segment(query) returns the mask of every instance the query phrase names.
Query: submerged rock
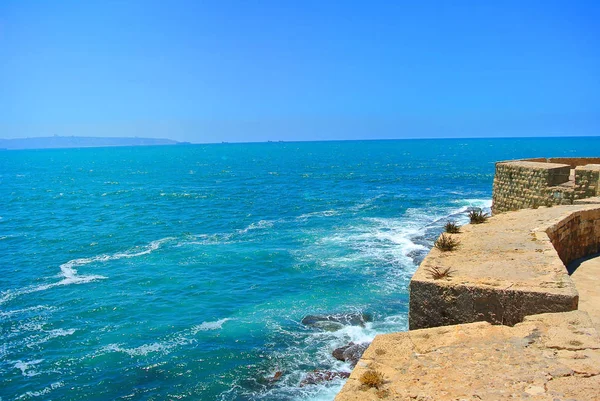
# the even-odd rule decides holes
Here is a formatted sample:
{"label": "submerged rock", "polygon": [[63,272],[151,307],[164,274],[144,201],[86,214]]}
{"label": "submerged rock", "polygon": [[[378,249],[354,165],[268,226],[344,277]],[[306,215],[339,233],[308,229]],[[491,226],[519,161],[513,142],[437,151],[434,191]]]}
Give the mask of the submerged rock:
{"label": "submerged rock", "polygon": [[347,345],[336,349],[331,354],[338,360],[350,363],[352,367],[356,366],[356,365],[369,345],[369,343],[365,343],[357,344],[351,342]]}
{"label": "submerged rock", "polygon": [[303,318],[301,323],[307,326],[317,328],[328,331],[336,331],[346,326],[359,326],[364,327],[366,323],[372,321],[372,315],[365,313],[351,313],[347,314],[317,315],[308,315]]}
{"label": "submerged rock", "polygon": [[300,388],[306,385],[312,385],[321,383],[327,381],[333,380],[337,378],[341,378],[345,379],[350,376],[350,372],[345,372],[323,371],[315,370],[314,372],[309,372],[300,384]]}
{"label": "submerged rock", "polygon": [[267,380],[272,383],[280,380],[283,374],[283,372],[282,371],[278,371],[274,374],[275,375]]}
{"label": "submerged rock", "polygon": [[341,347],[335,349],[332,353],[333,357],[336,359],[341,361],[345,361],[344,357],[343,356],[344,351],[345,351],[352,346],[356,344],[352,342],[351,341],[348,345]]}

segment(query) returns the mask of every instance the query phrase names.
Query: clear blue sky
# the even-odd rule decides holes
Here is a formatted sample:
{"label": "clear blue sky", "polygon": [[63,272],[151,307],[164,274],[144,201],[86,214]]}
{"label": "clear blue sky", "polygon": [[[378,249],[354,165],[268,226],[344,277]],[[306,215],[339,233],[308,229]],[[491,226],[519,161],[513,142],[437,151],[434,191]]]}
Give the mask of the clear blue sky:
{"label": "clear blue sky", "polygon": [[430,137],[600,135],[600,1],[390,1],[200,1],[54,1],[0,0],[0,138],[59,135],[164,137],[195,142]]}

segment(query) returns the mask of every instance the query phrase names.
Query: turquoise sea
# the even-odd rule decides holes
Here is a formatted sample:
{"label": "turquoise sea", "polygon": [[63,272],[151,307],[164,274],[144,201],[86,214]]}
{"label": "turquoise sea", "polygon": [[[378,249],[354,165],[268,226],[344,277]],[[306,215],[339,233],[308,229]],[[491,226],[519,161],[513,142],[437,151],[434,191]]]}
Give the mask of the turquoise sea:
{"label": "turquoise sea", "polygon": [[[490,208],[494,161],[533,156],[599,156],[600,137],[588,138],[518,139],[465,139],[232,144],[0,152],[0,400],[331,400],[344,382],[340,379],[314,384],[300,385],[310,371],[349,372],[350,365],[332,358],[332,350],[349,342],[370,341],[376,334],[407,329],[408,280],[447,220],[466,222],[465,212],[471,207]],[[302,317],[311,314],[333,315],[368,312],[373,320],[363,326],[342,325],[333,331],[302,325]]]}

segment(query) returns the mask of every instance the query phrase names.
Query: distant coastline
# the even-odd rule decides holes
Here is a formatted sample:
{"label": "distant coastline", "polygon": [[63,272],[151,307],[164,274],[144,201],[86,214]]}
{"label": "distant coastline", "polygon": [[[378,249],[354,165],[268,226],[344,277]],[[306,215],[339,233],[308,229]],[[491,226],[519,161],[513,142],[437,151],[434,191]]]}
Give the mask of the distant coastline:
{"label": "distant coastline", "polygon": [[171,139],[155,138],[123,137],[93,137],[71,136],[53,136],[49,137],[26,138],[4,139],[0,139],[0,150],[48,149],[71,148],[108,147],[137,146],[161,146],[190,144],[187,142],[179,142]]}

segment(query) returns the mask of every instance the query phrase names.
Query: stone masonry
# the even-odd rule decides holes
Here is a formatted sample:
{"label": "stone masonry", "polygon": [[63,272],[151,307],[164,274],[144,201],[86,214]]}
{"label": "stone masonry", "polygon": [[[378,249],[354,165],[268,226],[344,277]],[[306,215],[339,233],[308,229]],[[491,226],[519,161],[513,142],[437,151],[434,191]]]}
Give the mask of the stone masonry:
{"label": "stone masonry", "polygon": [[[493,209],[494,215],[483,224],[462,226],[459,234],[449,234],[461,242],[457,250],[446,252],[433,248],[412,277],[410,285],[409,332],[378,335],[365,352],[335,401],[394,400],[447,401],[525,399],[535,401],[600,400],[600,311],[597,275],[600,271],[600,258],[582,262],[580,258],[600,253],[600,158],[539,158],[497,163],[494,182]],[[580,266],[571,278],[564,266],[574,261]],[[435,276],[434,271],[447,271],[444,277]]]}
{"label": "stone masonry", "polygon": [[600,158],[538,158],[501,162],[496,163],[496,171],[493,186],[493,201],[492,210],[494,214],[527,208],[536,208],[542,206],[567,205],[573,204],[575,200],[592,197],[600,195]]}

